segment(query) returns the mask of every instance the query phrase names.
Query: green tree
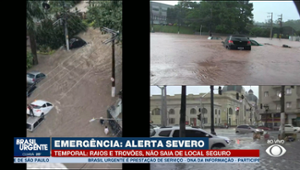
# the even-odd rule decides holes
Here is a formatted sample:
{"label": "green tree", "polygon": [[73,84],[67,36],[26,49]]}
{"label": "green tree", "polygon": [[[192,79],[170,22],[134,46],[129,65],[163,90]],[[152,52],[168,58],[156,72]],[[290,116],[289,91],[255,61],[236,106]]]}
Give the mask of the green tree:
{"label": "green tree", "polygon": [[27,59],[26,62],[27,60],[26,67],[28,69],[32,67],[33,58],[32,53],[27,51],[27,57],[26,55]]}
{"label": "green tree", "polygon": [[122,1],[91,1],[87,13],[87,19],[90,23],[94,21],[94,23],[93,27],[96,28],[100,27],[100,31],[102,27],[106,27],[114,30],[119,31],[119,39],[117,40],[117,44],[119,41],[122,42]]}
{"label": "green tree", "polygon": [[36,0],[37,1],[27,1],[26,8],[26,13],[27,31],[28,36],[29,34],[31,48],[31,52],[33,56],[32,58],[33,60],[33,65],[37,65],[38,63],[37,53],[36,42],[36,34],[35,36],[36,30],[36,25],[35,21],[39,19],[43,19],[45,18],[45,14],[42,8],[41,0],[40,1]]}

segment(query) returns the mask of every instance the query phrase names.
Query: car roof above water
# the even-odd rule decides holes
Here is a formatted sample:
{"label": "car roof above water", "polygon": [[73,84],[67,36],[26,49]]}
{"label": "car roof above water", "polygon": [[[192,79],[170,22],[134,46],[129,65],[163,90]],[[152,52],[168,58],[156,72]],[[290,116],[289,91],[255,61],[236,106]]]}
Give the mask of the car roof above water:
{"label": "car roof above water", "polygon": [[47,101],[41,100],[37,100],[31,103],[31,104],[39,106],[41,106],[46,103],[47,103]]}

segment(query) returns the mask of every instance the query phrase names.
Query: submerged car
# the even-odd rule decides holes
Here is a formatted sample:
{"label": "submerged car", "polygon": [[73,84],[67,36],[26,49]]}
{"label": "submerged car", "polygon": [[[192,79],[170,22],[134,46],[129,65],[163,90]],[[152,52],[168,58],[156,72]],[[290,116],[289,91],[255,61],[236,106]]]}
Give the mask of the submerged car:
{"label": "submerged car", "polygon": [[254,40],[250,39],[251,45],[252,46],[262,46],[264,45],[260,44]]}
{"label": "submerged car", "polygon": [[225,48],[227,49],[231,49],[246,50],[251,50],[251,42],[248,38],[247,36],[239,35],[231,35],[227,37],[224,42],[222,42]]}
{"label": "submerged car", "polygon": [[33,71],[28,73],[27,74],[27,82],[30,83],[38,83],[46,77],[47,76],[43,73],[37,71]]}
{"label": "submerged car", "polygon": [[237,126],[236,131],[236,133],[258,133],[263,134],[264,132],[264,130],[262,129],[260,129],[255,126],[244,124],[246,125],[241,125]]}
{"label": "submerged car", "polygon": [[33,92],[37,87],[36,87],[35,83],[28,83],[27,81],[27,97],[30,97]]}
{"label": "submerged car", "polygon": [[222,38],[218,37],[208,37],[209,40],[222,40]]}
{"label": "submerged car", "polygon": [[85,41],[82,39],[78,37],[74,37],[70,39],[69,44],[69,49],[72,49],[81,47],[87,44],[86,41]]}
{"label": "submerged car", "polygon": [[[43,116],[50,112],[53,108],[55,106],[51,103],[47,101],[41,100],[37,100],[33,102],[27,107],[27,114],[29,115],[36,116],[38,117]],[[32,109],[32,112],[29,110]]]}
{"label": "submerged car", "polygon": [[[204,137],[208,138],[209,142],[209,149],[223,148],[228,146],[230,143],[230,139],[227,137],[223,136],[219,136],[211,134],[203,130],[204,129],[190,127],[186,126],[186,136],[184,137]],[[162,127],[157,129],[153,129],[152,134],[149,136],[154,137],[164,137],[162,138],[171,137],[179,137],[180,127],[178,126],[173,126],[171,127]]]}

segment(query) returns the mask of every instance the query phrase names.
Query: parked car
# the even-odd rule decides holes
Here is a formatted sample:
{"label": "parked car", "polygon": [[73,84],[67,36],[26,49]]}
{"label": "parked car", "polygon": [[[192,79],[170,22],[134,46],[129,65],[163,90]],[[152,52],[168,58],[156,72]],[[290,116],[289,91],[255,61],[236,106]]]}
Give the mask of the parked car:
{"label": "parked car", "polygon": [[[226,147],[229,145],[230,141],[231,140],[227,137],[221,136],[217,136],[209,133],[199,128],[195,128],[186,126],[186,137],[208,137],[209,139],[209,149],[220,148]],[[154,129],[154,135],[150,136],[153,137],[179,137],[179,135],[180,127],[172,126],[174,127],[167,127],[156,129]]]}
{"label": "parked car", "polygon": [[263,126],[259,126],[256,128],[261,129],[263,129],[265,131],[272,130],[270,128]]}
{"label": "parked car", "polygon": [[36,87],[35,83],[28,83],[27,81],[27,97],[30,97],[33,92],[37,87]]}
{"label": "parked car", "polygon": [[[47,101],[41,100],[36,100],[30,104],[27,108],[27,114],[32,116],[36,116],[38,117],[43,116],[50,112],[54,106],[53,104]],[[32,113],[31,114],[30,109],[32,109]]]}
{"label": "parked car", "polygon": [[46,77],[47,76],[43,73],[37,71],[33,71],[28,73],[27,74],[27,82],[32,83],[38,83]]}
{"label": "parked car", "polygon": [[[289,124],[285,124],[284,129],[285,132],[288,133],[295,133],[299,132],[298,127],[294,127],[293,125]],[[282,131],[282,126],[280,126],[279,130]]]}
{"label": "parked car", "polygon": [[225,48],[230,49],[249,50],[251,50],[251,43],[249,39],[248,38],[248,37],[241,35],[231,35],[227,37],[224,42],[222,42]]}
{"label": "parked car", "polygon": [[241,125],[237,126],[236,131],[236,133],[258,133],[263,134],[264,132],[264,130],[262,129],[257,128],[256,126],[244,124],[245,125]]}
{"label": "parked car", "polygon": [[87,44],[86,41],[85,41],[82,39],[78,37],[74,37],[70,39],[69,42],[69,49],[72,49],[81,47]]}

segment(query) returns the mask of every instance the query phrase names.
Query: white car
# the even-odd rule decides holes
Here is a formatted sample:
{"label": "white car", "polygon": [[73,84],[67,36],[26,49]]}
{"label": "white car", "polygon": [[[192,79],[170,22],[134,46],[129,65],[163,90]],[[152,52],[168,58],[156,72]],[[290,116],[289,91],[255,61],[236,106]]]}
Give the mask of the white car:
{"label": "white car", "polygon": [[[287,133],[294,133],[299,132],[298,128],[293,126],[290,124],[285,124],[284,131]],[[281,125],[279,130],[282,131],[282,128]]]}
{"label": "white car", "polygon": [[[50,112],[50,111],[54,106],[53,104],[47,101],[41,100],[35,100],[35,101],[30,104],[30,105],[32,108],[32,109],[34,116],[43,116]],[[31,114],[29,109],[27,106],[27,114],[29,115]]]}
{"label": "white car", "polygon": [[[230,140],[228,137],[221,136],[217,136],[209,133],[199,128],[188,127],[187,125],[186,130],[186,137],[208,137],[209,139],[209,149],[221,148],[229,146]],[[151,137],[179,137],[179,132],[180,128],[178,127],[163,127],[165,128],[153,129],[155,132],[155,134],[152,134]]]}
{"label": "white car", "polygon": [[300,133],[300,127],[295,127],[294,125],[294,129],[295,129],[297,133]]}

